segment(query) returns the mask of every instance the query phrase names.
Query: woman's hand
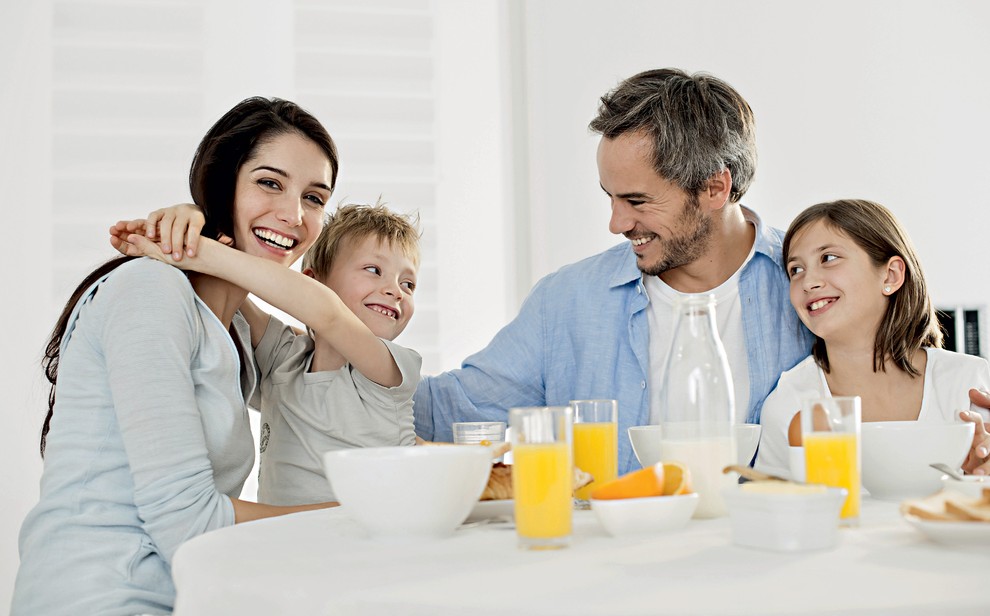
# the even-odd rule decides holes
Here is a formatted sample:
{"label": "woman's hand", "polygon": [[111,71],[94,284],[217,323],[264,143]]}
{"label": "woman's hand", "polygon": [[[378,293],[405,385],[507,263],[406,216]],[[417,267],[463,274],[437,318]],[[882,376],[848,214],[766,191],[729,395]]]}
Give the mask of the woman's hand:
{"label": "woman's hand", "polygon": [[[126,251],[127,235],[141,233],[151,240],[160,240],[160,248],[163,254],[171,254],[174,262],[182,261],[183,252],[190,257],[195,257],[199,246],[200,234],[205,223],[205,217],[199,207],[193,204],[181,204],[152,211],[145,220],[120,221],[110,228],[111,245],[123,254],[132,254]],[[142,247],[140,256],[154,256],[145,253]]]}
{"label": "woman's hand", "polygon": [[159,238],[161,248],[164,253],[171,253],[175,262],[182,261],[183,249],[188,256],[194,257],[198,248],[200,234],[205,223],[205,217],[201,209],[195,204],[180,204],[171,207],[159,209],[149,214],[147,221],[146,234],[149,239]]}
{"label": "woman's hand", "polygon": [[[974,435],[970,451],[962,467],[965,473],[980,475],[990,475],[990,436],[980,414],[973,411],[961,411],[959,415],[961,420],[975,423]],[[975,407],[990,408],[990,393],[972,388],[969,393],[971,402]]]}

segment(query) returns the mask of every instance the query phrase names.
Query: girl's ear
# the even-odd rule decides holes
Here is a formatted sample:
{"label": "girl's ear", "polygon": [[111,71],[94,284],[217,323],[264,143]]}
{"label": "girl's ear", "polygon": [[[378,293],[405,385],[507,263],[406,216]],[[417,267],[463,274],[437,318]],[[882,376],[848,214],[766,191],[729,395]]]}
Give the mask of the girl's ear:
{"label": "girl's ear", "polygon": [[893,256],[888,261],[885,267],[885,276],[883,282],[883,291],[884,295],[891,295],[897,291],[904,283],[906,275],[906,266],[902,257],[898,256]]}
{"label": "girl's ear", "polygon": [[305,268],[301,273],[309,277],[314,279],[316,278],[315,273],[315,271],[311,268]]}

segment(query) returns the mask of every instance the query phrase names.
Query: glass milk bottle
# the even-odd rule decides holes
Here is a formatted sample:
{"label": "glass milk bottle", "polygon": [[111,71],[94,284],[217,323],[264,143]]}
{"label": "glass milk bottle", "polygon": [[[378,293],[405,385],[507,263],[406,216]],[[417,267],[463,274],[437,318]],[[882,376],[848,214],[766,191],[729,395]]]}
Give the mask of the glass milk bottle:
{"label": "glass milk bottle", "polygon": [[733,387],[726,354],[718,334],[715,317],[715,298],[710,294],[683,297],[675,306],[675,328],[660,395],[661,448],[664,461],[679,461],[688,467],[693,487],[700,497],[694,518],[714,518],[727,514],[721,492],[724,487],[735,485],[735,474],[723,474],[722,468],[737,461],[734,428],[735,415]]}

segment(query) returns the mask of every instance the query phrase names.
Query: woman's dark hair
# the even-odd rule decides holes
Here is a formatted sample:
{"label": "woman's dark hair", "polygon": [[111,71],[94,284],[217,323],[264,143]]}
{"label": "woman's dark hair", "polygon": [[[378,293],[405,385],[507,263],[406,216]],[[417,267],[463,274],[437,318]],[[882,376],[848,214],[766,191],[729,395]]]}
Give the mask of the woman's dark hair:
{"label": "woman's dark hair", "polygon": [[338,170],[338,154],[333,140],[317,119],[293,103],[285,100],[254,97],[242,101],[214,124],[201,141],[194,156],[189,175],[190,192],[194,202],[203,209],[206,221],[202,234],[216,240],[222,234],[233,238],[233,205],[237,174],[242,165],[254,155],[258,146],[280,135],[294,132],[310,139],[324,151],[331,165],[331,192],[335,186]]}
{"label": "woman's dark hair", "polygon": [[[202,234],[217,240],[221,234],[233,238],[234,198],[237,175],[243,163],[253,157],[258,147],[279,135],[297,133],[311,140],[323,150],[331,166],[331,192],[335,185],[339,164],[336,146],[327,131],[316,118],[292,102],[275,98],[252,97],[244,100],[227,112],[210,128],[198,146],[191,165],[189,176],[190,191],[194,202],[202,208],[206,220]],[[72,293],[54,327],[41,363],[50,386],[48,412],[41,432],[40,449],[43,458],[54,407],[60,349],[73,309],[87,289],[98,280],[134,257],[121,256],[111,259],[86,276]]]}

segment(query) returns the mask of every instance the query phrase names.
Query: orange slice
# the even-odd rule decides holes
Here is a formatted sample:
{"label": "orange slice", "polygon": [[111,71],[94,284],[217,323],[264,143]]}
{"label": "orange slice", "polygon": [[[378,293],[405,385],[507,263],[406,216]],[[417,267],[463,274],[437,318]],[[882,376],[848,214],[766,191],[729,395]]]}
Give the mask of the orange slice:
{"label": "orange slice", "polygon": [[628,473],[608,482],[603,483],[591,492],[591,499],[605,500],[659,496],[664,495],[664,467],[661,463],[656,465]]}
{"label": "orange slice", "polygon": [[678,462],[662,462],[663,472],[663,490],[662,495],[668,496],[673,495],[680,495],[692,493],[692,489],[689,469],[684,465]]}

